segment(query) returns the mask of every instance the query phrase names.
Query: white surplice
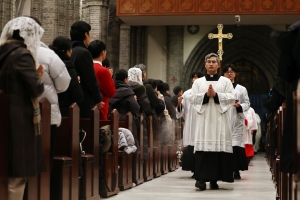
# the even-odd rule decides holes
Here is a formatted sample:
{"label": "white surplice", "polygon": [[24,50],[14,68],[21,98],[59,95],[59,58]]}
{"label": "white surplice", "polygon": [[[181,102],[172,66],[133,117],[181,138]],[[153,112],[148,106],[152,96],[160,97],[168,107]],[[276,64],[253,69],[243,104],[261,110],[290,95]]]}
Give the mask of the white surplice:
{"label": "white surplice", "polygon": [[255,116],[256,114],[257,127],[258,127],[255,138],[255,145],[254,147],[256,153],[258,151],[260,147],[261,133],[261,124],[260,126],[261,120],[258,114],[256,112]]}
{"label": "white surplice", "polygon": [[238,100],[243,112],[239,113],[237,113],[237,109],[236,108],[232,106],[229,111],[232,128],[232,146],[238,146],[244,148],[244,121],[245,117],[244,112],[245,112],[249,109],[250,105],[250,103],[248,95],[246,88],[238,84],[237,84],[235,88],[234,89],[236,93],[236,100]]}
{"label": "white surplice", "polygon": [[178,119],[182,117],[184,118],[183,138],[183,146],[185,147],[189,145],[194,147],[195,137],[194,127],[196,123],[195,119],[196,119],[197,112],[192,108],[191,100],[190,100],[193,95],[192,90],[190,89],[186,91],[185,91],[182,96],[182,101],[181,106],[182,104],[182,109],[180,113],[176,108],[176,116]]}
{"label": "white surplice", "polygon": [[245,124],[245,130],[244,134],[245,140],[245,144],[253,144],[252,141],[252,133],[251,135],[252,130],[257,130],[258,128],[256,118],[256,114],[253,108],[250,107],[246,113],[247,125],[247,127]]}
{"label": "white surplice", "polygon": [[[235,99],[235,92],[231,82],[229,79],[221,76],[218,81],[207,81],[205,76],[196,80],[193,84],[192,88],[193,96],[191,99],[191,103],[193,108],[197,113],[194,126],[195,138],[194,148],[194,152],[198,151],[213,152],[223,152],[232,153],[232,145],[231,126],[227,110],[228,111],[234,103]],[[219,104],[214,102],[214,98],[210,97],[208,103],[203,104],[204,98],[210,84],[211,84],[218,96],[219,100]]]}

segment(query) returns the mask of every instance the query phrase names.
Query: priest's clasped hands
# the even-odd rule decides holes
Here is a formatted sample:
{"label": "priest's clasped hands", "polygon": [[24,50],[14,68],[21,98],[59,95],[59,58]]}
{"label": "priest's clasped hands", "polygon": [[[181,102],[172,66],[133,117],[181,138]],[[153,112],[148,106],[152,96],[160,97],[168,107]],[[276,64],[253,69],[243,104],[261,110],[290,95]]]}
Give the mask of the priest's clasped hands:
{"label": "priest's clasped hands", "polygon": [[216,93],[214,89],[211,84],[210,84],[207,91],[207,96],[210,97],[215,97],[216,95]]}

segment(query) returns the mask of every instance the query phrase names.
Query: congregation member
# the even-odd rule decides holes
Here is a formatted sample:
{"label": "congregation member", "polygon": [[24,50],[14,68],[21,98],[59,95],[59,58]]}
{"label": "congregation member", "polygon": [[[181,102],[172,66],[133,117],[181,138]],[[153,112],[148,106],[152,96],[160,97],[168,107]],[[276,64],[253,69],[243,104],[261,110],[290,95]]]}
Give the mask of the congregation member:
{"label": "congregation member", "polygon": [[[176,117],[179,118],[183,117],[184,121],[183,134],[183,147],[184,147],[182,159],[182,170],[187,171],[191,171],[193,174],[195,170],[195,165],[194,144],[195,132],[192,130],[194,130],[194,126],[197,122],[195,121],[197,113],[192,107],[191,100],[191,98],[193,94],[191,89],[185,91],[182,96],[178,99],[178,103],[181,108],[180,110],[177,106],[176,113]],[[193,72],[190,77],[192,81],[192,83],[197,79],[203,76],[200,72]],[[194,173],[192,177],[193,179],[194,177]]]}
{"label": "congregation member", "polygon": [[223,72],[225,77],[230,79],[236,93],[236,101],[229,111],[232,129],[232,142],[233,150],[234,168],[233,175],[234,179],[241,179],[240,171],[248,170],[248,165],[245,151],[244,130],[244,121],[245,117],[244,113],[249,109],[250,105],[247,89],[241,85],[235,82],[236,72],[236,68],[234,64],[227,64],[223,66]]}
{"label": "congregation member", "polygon": [[8,200],[22,200],[24,195],[25,186],[28,179],[41,173],[46,171],[46,166],[44,154],[43,143],[41,136],[41,118],[38,98],[44,91],[44,86],[42,81],[43,73],[43,67],[37,63],[37,52],[40,45],[40,41],[44,32],[43,28],[31,18],[27,17],[19,17],[9,21],[4,27],[0,39],[0,91],[5,92],[10,100],[9,109],[9,119],[10,127],[8,135],[9,141],[8,170]]}
{"label": "congregation member", "polygon": [[[134,92],[131,87],[128,83],[128,72],[123,69],[119,69],[115,74],[115,82],[116,92],[115,96],[110,99],[109,102],[109,114],[113,109],[117,109],[119,113],[119,119],[122,120],[126,120],[126,114],[127,112],[131,112],[132,116],[137,116],[138,112],[139,114],[140,107],[137,101],[137,98]],[[135,120],[133,118],[132,128],[132,132],[135,139],[135,144],[139,150],[139,143],[137,139],[137,128],[135,124]]]}
{"label": "congregation member", "polygon": [[73,64],[70,60],[70,59],[72,52],[72,47],[71,40],[68,38],[62,36],[58,36],[58,37],[54,39],[52,43],[49,47],[57,54],[64,63],[69,74],[71,78],[71,80],[67,90],[64,92],[58,94],[58,98],[60,111],[62,116],[69,116],[69,107],[72,103],[76,102],[77,104],[82,101],[83,101],[84,97],[80,84],[80,77],[78,76]]}
{"label": "congregation member", "polygon": [[137,101],[140,107],[140,113],[143,114],[143,122],[142,120],[143,126],[143,158],[144,160],[148,159],[148,139],[147,128],[148,118],[149,116],[153,116],[154,113],[151,108],[150,102],[146,94],[146,89],[142,81],[142,71],[138,68],[130,68],[128,71],[128,84],[130,85],[134,92],[137,98]]}
{"label": "congregation member", "polygon": [[[57,129],[61,123],[61,114],[59,106],[58,98],[58,94],[66,91],[69,86],[71,78],[67,70],[65,65],[55,52],[50,49],[47,45],[40,41],[40,46],[37,50],[37,63],[43,66],[44,72],[42,80],[44,84],[45,89],[43,93],[39,98],[39,100],[45,97],[50,102],[51,106],[51,127],[50,150],[50,165],[52,170],[55,147],[55,141]],[[30,18],[34,19],[40,26],[41,24],[37,18],[32,17]]]}
{"label": "congregation member", "polygon": [[112,98],[116,93],[116,91],[114,81],[112,78],[112,73],[108,69],[104,67],[102,62],[106,59],[106,54],[107,52],[105,43],[99,40],[96,40],[91,42],[88,48],[92,56],[94,65],[94,69],[97,81],[99,85],[101,94],[102,96],[102,102],[104,103],[103,107],[100,108],[100,120],[107,120],[108,118],[109,98]]}
{"label": "congregation member", "polygon": [[194,126],[195,138],[194,146],[195,158],[195,176],[196,182],[195,186],[201,190],[206,190],[206,182],[210,182],[210,189],[220,189],[216,181],[233,182],[233,155],[232,146],[231,125],[229,119],[228,112],[234,103],[235,101],[235,92],[231,82],[228,78],[218,75],[218,70],[220,66],[220,61],[218,55],[213,53],[211,53],[205,56],[205,66],[207,73],[205,76],[194,81],[192,88],[193,95],[191,98],[191,102],[197,114],[195,120],[197,122]]}
{"label": "congregation member", "polygon": [[80,118],[90,118],[91,116],[90,111],[96,104],[99,110],[105,105],[102,101],[102,96],[100,90],[95,74],[93,61],[91,53],[88,51],[88,47],[90,44],[90,38],[91,38],[90,34],[91,26],[87,23],[83,21],[77,21],[71,25],[70,35],[72,43],[72,50],[71,61],[74,65],[78,75],[80,78],[80,83],[82,90],[84,94],[84,100],[78,104],[80,109]]}
{"label": "congregation member", "polygon": [[173,88],[174,97],[173,95],[172,99],[172,103],[174,107],[178,107],[179,105],[178,98],[182,96],[183,92],[183,89],[179,86],[177,86]]}

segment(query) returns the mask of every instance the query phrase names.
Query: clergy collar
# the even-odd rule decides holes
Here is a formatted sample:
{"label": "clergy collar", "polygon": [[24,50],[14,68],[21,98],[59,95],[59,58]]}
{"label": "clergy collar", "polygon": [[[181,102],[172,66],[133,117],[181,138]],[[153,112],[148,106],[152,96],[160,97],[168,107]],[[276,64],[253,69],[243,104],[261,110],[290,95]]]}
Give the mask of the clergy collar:
{"label": "clergy collar", "polygon": [[238,85],[236,84],[238,83],[234,82],[232,83],[234,88]]}
{"label": "clergy collar", "polygon": [[218,81],[220,77],[220,75],[216,74],[212,75],[206,74],[205,77],[207,81]]}

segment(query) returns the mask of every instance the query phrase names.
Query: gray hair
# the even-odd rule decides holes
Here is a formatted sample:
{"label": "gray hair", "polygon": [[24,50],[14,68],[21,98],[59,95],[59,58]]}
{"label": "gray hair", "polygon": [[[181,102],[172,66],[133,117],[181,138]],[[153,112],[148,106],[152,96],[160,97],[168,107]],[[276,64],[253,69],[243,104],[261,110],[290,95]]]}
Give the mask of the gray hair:
{"label": "gray hair", "polygon": [[146,72],[146,66],[143,64],[138,64],[133,67],[135,68],[139,68],[142,72],[142,73]]}
{"label": "gray hair", "polygon": [[220,60],[218,55],[214,53],[211,53],[205,56],[205,63],[207,60],[208,59],[212,57],[216,57],[216,59],[218,63],[219,64],[220,64]]}

